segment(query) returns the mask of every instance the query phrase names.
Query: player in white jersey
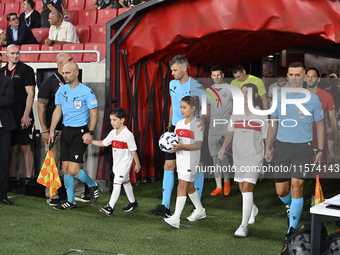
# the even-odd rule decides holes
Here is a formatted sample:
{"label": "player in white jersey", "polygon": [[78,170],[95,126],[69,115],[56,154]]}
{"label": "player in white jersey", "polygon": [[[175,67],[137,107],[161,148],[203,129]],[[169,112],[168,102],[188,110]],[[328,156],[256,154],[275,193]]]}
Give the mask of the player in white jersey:
{"label": "player in white jersey", "polygon": [[253,191],[261,170],[261,168],[264,156],[264,144],[263,140],[267,138],[268,123],[265,116],[256,115],[251,112],[248,106],[248,88],[252,88],[252,100],[254,107],[258,109],[259,99],[257,91],[257,87],[253,84],[246,84],[241,88],[244,95],[244,115],[232,115],[229,123],[228,132],[222,147],[218,154],[218,158],[222,158],[226,147],[233,138],[233,156],[235,175],[234,180],[239,183],[239,187],[242,194],[243,203],[242,212],[242,223],[235,233],[236,236],[245,237],[249,234],[248,224],[253,224],[255,221],[255,217],[258,213],[258,210],[254,203],[253,196]]}
{"label": "player in white jersey", "polygon": [[122,107],[117,107],[110,112],[110,119],[112,127],[114,128],[103,141],[93,140],[91,144],[101,147],[112,145],[113,165],[114,181],[112,194],[109,203],[105,206],[99,208],[99,211],[109,216],[113,216],[113,209],[119,197],[121,190],[121,185],[123,184],[125,192],[129,201],[129,203],[122,209],[125,213],[136,209],[139,205],[135,199],[132,186],[129,179],[129,175],[133,159],[135,162],[135,170],[138,174],[141,168],[137,152],[137,147],[133,135],[123,123],[124,123],[126,116],[126,112]]}
{"label": "player in white jersey", "polygon": [[184,96],[181,101],[181,112],[185,119],[178,121],[174,132],[179,136],[179,144],[174,144],[172,150],[172,151],[176,152],[176,162],[179,181],[178,183],[176,205],[174,214],[168,218],[163,218],[163,222],[171,227],[178,228],[180,227],[180,217],[186,201],[186,194],[187,192],[195,208],[187,219],[190,221],[196,221],[205,218],[206,214],[194,185],[194,181],[197,169],[199,172],[200,154],[200,150],[202,146],[203,136],[203,131],[198,127],[200,123],[196,121],[195,111],[199,109],[199,100],[197,96],[196,97]]}
{"label": "player in white jersey", "polygon": [[[213,160],[213,165],[215,166],[219,165],[222,170],[222,166],[226,166],[231,165],[226,154],[221,161],[217,156],[221,146],[219,143],[223,140],[228,130],[228,125],[224,121],[229,121],[230,117],[232,113],[232,95],[231,91],[223,86],[224,82],[223,81],[224,75],[223,71],[223,67],[216,65],[211,68],[211,77],[213,80],[214,84],[212,87],[213,92],[209,89],[216,98],[214,93],[216,90],[219,96],[217,99],[209,96],[207,98],[207,103],[208,103],[206,119],[210,120],[209,127],[209,131],[208,142],[210,154]],[[217,187],[210,195],[213,196],[224,193],[226,196],[230,194],[230,189],[229,172],[227,171],[223,172],[224,178],[224,191],[222,188],[222,172],[215,170],[214,174]],[[222,125],[221,120],[223,120],[223,124]],[[218,169],[217,167],[214,169]]]}

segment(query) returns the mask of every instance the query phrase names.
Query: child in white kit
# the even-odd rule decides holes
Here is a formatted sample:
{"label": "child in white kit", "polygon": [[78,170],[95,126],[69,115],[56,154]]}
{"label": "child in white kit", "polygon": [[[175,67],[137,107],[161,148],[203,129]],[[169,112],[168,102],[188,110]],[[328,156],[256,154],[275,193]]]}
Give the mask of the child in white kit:
{"label": "child in white kit", "polygon": [[129,175],[133,159],[135,162],[135,170],[138,174],[141,168],[137,152],[137,147],[132,133],[123,124],[126,117],[126,112],[122,107],[117,107],[110,112],[110,119],[112,127],[114,128],[103,141],[93,140],[91,144],[101,147],[112,145],[113,163],[113,170],[114,176],[113,191],[109,203],[105,206],[99,208],[99,211],[111,217],[113,214],[113,209],[120,195],[121,189],[121,185],[123,184],[125,192],[129,201],[129,203],[122,209],[125,213],[136,209],[139,205],[135,199],[132,186],[129,179]]}
{"label": "child in white kit", "polygon": [[179,121],[176,125],[175,132],[179,138],[179,144],[173,144],[172,151],[176,152],[176,162],[179,182],[178,183],[176,205],[174,214],[168,218],[164,218],[163,222],[171,227],[178,228],[180,227],[180,217],[186,201],[186,192],[189,196],[195,208],[188,218],[186,219],[190,221],[196,221],[206,217],[206,212],[202,205],[198,194],[194,186],[194,181],[197,167],[199,170],[200,156],[200,152],[202,145],[203,137],[203,133],[198,126],[201,123],[195,120],[197,120],[194,114],[199,109],[199,101],[198,97],[184,96],[181,101],[181,112],[185,119]]}

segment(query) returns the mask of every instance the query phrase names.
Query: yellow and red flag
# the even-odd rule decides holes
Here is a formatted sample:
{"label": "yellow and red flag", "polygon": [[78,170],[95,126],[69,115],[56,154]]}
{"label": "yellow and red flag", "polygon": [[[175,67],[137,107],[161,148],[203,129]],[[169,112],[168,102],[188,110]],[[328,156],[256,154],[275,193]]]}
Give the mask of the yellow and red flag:
{"label": "yellow and red flag", "polygon": [[319,179],[319,175],[316,176],[315,194],[315,205],[317,205],[323,202],[324,201],[324,197],[321,186]]}
{"label": "yellow and red flag", "polygon": [[53,153],[49,150],[44,161],[44,163],[41,169],[40,173],[38,177],[37,182],[49,188],[50,188],[50,198],[52,198],[56,193],[58,188],[62,187],[61,182],[59,176],[58,170],[55,162]]}

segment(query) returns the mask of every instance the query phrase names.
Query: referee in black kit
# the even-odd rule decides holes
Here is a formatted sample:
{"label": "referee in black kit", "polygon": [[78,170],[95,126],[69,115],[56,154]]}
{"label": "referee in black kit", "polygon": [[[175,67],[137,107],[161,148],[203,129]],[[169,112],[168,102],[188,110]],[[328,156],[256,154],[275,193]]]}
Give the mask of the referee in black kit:
{"label": "referee in black kit", "polygon": [[[72,55],[68,53],[59,53],[56,58],[58,69],[56,72],[42,82],[42,83],[39,87],[37,108],[41,127],[42,140],[45,144],[45,150],[47,154],[48,148],[49,128],[50,128],[53,112],[55,108],[55,95],[60,86],[66,84],[64,79],[62,75],[62,67],[68,62],[73,61]],[[58,135],[59,139],[57,139],[54,145],[51,150],[54,156],[55,161],[58,169],[59,169],[60,152],[60,139],[62,132],[63,126],[61,118],[56,128]],[[90,198],[85,195],[85,187],[83,183],[77,179],[75,179],[75,200],[82,202],[90,202]],[[45,194],[47,198],[47,203],[52,206],[56,205],[60,202],[58,193],[50,200],[50,188],[45,188]]]}
{"label": "referee in black kit", "polygon": [[18,46],[12,44],[7,47],[6,54],[8,62],[1,70],[4,74],[12,79],[14,91],[14,102],[11,108],[18,128],[12,131],[11,140],[10,177],[10,181],[9,190],[15,190],[18,188],[16,167],[17,163],[15,148],[16,144],[20,144],[21,149],[24,160],[24,164],[26,173],[26,179],[23,186],[20,187],[20,193],[25,193],[25,185],[31,180],[33,168],[33,156],[30,145],[33,141],[34,124],[34,120],[32,108],[35,94],[35,79],[34,70],[29,66],[20,61],[20,52]]}

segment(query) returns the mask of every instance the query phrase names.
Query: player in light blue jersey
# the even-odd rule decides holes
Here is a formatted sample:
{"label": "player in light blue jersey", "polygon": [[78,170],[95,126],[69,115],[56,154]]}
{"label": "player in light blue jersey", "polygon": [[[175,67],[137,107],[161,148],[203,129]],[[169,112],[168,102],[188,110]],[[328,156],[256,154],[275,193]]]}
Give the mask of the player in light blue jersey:
{"label": "player in light blue jersey", "polygon": [[[201,84],[188,75],[188,71],[189,63],[187,59],[180,55],[178,55],[169,61],[169,65],[171,69],[174,80],[171,81],[169,86],[171,99],[171,104],[169,118],[169,125],[166,131],[173,132],[178,121],[184,119],[184,118],[181,112],[180,102],[184,96],[198,96],[206,94]],[[176,153],[165,153],[165,158],[163,182],[163,195],[162,204],[153,210],[149,210],[148,213],[152,215],[160,215],[166,218],[170,213],[170,204],[171,196],[174,185],[174,171],[176,164]],[[201,198],[204,181],[203,172],[197,172],[195,179],[195,187]],[[204,127],[204,123],[202,119],[198,118],[200,125]]]}
{"label": "player in light blue jersey", "polygon": [[[98,105],[97,100],[92,90],[78,81],[79,69],[77,63],[71,62],[66,64],[62,69],[63,76],[67,84],[60,87],[56,94],[55,101],[56,107],[53,114],[50,129],[49,144],[53,142],[55,129],[62,115],[63,115],[63,123],[64,127],[62,133],[60,143],[61,151],[60,160],[62,161],[64,174],[64,183],[67,194],[67,200],[63,203],[59,204],[54,207],[57,210],[72,209],[76,207],[74,194],[75,182],[75,177],[88,185],[91,197],[90,202],[93,205],[97,200],[99,195],[97,185],[80,166],[83,161],[83,156],[86,150],[88,144],[91,144],[98,119]],[[88,121],[91,112],[91,122]]]}

